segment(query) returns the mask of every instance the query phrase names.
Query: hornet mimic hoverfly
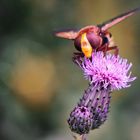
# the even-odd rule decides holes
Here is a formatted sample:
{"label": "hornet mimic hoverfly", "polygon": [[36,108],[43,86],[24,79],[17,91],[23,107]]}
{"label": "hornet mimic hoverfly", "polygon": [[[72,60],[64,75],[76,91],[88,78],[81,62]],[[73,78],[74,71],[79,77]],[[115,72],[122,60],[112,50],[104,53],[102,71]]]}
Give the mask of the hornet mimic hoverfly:
{"label": "hornet mimic hoverfly", "polygon": [[80,53],[75,53],[76,55],[85,56],[88,58],[90,58],[92,54],[93,51],[103,51],[105,54],[107,51],[114,50],[114,55],[118,55],[118,48],[114,43],[112,39],[112,36],[110,32],[108,32],[108,29],[132,15],[136,13],[138,11],[140,11],[140,8],[136,8],[136,9],[131,10],[122,14],[103,23],[96,26],[94,25],[87,26],[77,31],[78,30],[67,30],[55,32],[55,34],[58,38],[59,37],[67,39],[75,41],[74,42],[75,47],[79,52]]}

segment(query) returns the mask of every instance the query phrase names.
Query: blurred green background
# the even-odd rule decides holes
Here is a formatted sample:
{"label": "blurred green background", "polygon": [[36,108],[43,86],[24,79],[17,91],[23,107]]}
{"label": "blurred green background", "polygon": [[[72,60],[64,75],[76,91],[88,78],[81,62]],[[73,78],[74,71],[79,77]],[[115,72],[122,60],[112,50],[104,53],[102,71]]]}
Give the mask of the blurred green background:
{"label": "blurred green background", "polygon": [[[73,43],[69,41],[56,38],[52,34],[54,30],[64,28],[80,28],[87,25],[102,23],[102,22],[130,9],[140,6],[140,0],[103,0],[41,0],[0,0],[0,140],[71,140],[73,138],[66,122],[70,112],[76,104],[88,84],[83,78],[82,72],[73,64],[71,59],[74,49]],[[96,130],[92,131],[89,136],[89,140],[140,140],[140,73],[140,25],[140,13],[137,13],[136,15],[117,25],[110,30],[114,36],[115,41],[120,49],[120,55],[127,58],[133,63],[133,75],[137,76],[137,79],[130,88],[113,93],[112,98],[111,107],[108,119],[103,126]]]}

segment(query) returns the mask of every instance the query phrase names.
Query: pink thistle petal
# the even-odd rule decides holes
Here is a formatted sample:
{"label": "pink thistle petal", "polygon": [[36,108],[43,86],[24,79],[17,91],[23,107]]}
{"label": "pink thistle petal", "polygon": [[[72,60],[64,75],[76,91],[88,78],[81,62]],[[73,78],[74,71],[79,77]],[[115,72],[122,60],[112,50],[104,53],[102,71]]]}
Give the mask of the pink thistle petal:
{"label": "pink thistle petal", "polygon": [[119,56],[116,57],[116,56],[112,54],[106,54],[108,55],[104,56],[103,52],[96,52],[94,53],[93,53],[91,58],[90,59],[85,57],[84,59],[80,58],[75,59],[75,61],[74,62],[82,69],[84,73],[84,77],[92,83],[98,84],[103,83],[104,83],[104,88],[106,88],[108,86],[112,87],[111,88],[111,90],[113,90],[130,87],[131,86],[131,82],[135,80],[137,78],[135,77],[131,77],[131,75],[130,68],[132,67],[132,63],[128,63],[127,60],[128,59],[124,59]]}

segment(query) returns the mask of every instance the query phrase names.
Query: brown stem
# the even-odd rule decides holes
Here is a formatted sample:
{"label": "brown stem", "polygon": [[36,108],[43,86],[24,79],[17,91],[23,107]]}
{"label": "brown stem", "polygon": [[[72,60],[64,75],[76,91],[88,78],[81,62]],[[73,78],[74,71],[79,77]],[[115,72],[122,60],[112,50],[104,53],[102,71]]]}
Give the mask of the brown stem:
{"label": "brown stem", "polygon": [[73,135],[74,139],[77,140],[87,140],[86,137],[86,135],[84,134],[82,135]]}
{"label": "brown stem", "polygon": [[82,140],[86,140],[86,135],[84,135],[86,134],[82,135]]}

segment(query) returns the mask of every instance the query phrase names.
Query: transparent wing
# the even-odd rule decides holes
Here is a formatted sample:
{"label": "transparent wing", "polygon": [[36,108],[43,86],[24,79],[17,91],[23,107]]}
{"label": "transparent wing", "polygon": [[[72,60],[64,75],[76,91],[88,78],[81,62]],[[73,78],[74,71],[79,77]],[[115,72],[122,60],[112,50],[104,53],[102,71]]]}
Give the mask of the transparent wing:
{"label": "transparent wing", "polygon": [[135,9],[134,9],[119,15],[118,16],[111,19],[107,21],[100,25],[97,25],[102,29],[100,30],[105,31],[113,26],[118,23],[122,21],[130,16],[131,16],[137,12],[140,11],[140,7],[139,7]]}
{"label": "transparent wing", "polygon": [[72,40],[76,38],[78,34],[78,30],[71,29],[68,29],[64,30],[56,31],[54,32],[55,36],[66,39],[68,39]]}

